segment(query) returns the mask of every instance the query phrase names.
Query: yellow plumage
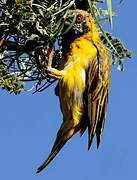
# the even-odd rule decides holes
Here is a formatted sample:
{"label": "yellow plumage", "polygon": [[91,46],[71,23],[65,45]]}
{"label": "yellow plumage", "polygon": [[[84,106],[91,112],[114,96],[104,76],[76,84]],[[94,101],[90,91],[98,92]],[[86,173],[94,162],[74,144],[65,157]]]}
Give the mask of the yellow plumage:
{"label": "yellow plumage", "polygon": [[[64,37],[63,46],[63,56],[62,61],[60,66],[60,70],[55,69],[51,67],[48,68],[48,73],[53,77],[59,79],[58,88],[58,93],[60,101],[60,105],[63,116],[63,122],[59,130],[54,144],[50,154],[46,161],[39,167],[37,172],[39,172],[47,166],[60,150],[64,145],[76,132],[81,131],[81,136],[88,127],[88,131],[89,143],[88,148],[90,148],[92,141],[94,135],[96,134],[97,138],[97,146],[99,146],[100,138],[103,129],[105,117],[108,98],[109,83],[110,79],[109,70],[109,60],[108,53],[101,41],[94,21],[90,15],[86,12],[82,10],[71,10],[70,13],[76,13],[77,16],[75,25],[68,35]],[[81,27],[82,31],[78,32]]]}

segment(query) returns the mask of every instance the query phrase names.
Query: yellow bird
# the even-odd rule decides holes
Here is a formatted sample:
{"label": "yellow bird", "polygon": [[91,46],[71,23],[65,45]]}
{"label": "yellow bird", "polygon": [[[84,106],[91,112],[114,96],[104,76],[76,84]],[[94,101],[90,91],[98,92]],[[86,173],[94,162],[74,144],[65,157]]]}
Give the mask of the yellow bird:
{"label": "yellow bird", "polygon": [[94,135],[96,135],[97,141],[97,148],[100,142],[100,137],[103,131],[107,105],[108,101],[108,95],[110,80],[110,72],[109,57],[108,52],[106,48],[101,41],[98,31],[93,19],[90,14],[85,11],[81,10],[70,10],[70,14],[71,13],[76,15],[76,20],[75,24],[68,34],[63,38],[63,56],[61,64],[59,70],[48,66],[48,73],[53,77],[59,79],[58,85],[56,88],[56,92],[59,97],[61,110],[63,115],[63,122],[59,130],[54,144],[50,154],[46,161],[38,168],[37,173],[43,170],[53,159],[61,149],[64,145],[73,135],[79,131],[82,135],[88,127],[88,149],[90,148]]}

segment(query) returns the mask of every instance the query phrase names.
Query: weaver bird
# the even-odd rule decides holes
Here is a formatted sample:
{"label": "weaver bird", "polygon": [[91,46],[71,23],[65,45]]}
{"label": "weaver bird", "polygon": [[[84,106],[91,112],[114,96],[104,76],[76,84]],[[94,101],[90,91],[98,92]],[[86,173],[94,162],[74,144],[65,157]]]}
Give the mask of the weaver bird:
{"label": "weaver bird", "polygon": [[81,10],[70,10],[70,14],[71,13],[76,15],[76,21],[73,27],[67,35],[66,35],[62,41],[63,47],[63,56],[61,64],[59,70],[48,66],[48,73],[53,77],[59,80],[58,85],[56,89],[56,93],[59,97],[61,110],[63,115],[63,122],[59,130],[54,144],[50,154],[46,161],[38,168],[37,173],[43,170],[53,159],[61,149],[64,145],[73,135],[79,131],[82,135],[88,127],[88,148],[89,150],[94,136],[96,134],[97,142],[97,147],[99,146],[100,140],[101,135],[104,127],[104,123],[106,114],[106,110],[108,101],[108,95],[110,80],[110,73],[109,56],[107,50],[101,41],[98,31],[93,19],[90,14],[85,11]]}

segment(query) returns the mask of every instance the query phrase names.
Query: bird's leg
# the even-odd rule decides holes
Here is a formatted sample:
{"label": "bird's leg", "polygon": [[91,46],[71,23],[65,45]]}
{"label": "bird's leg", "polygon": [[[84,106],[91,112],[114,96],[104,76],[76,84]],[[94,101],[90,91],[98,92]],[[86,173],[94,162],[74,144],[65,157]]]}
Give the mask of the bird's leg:
{"label": "bird's leg", "polygon": [[47,74],[53,78],[58,79],[60,79],[62,77],[63,73],[60,71],[54,68],[52,68],[52,64],[54,52],[54,44],[53,43],[49,43],[48,48],[47,46],[47,51],[48,63],[47,67],[46,71],[47,69]]}
{"label": "bird's leg", "polygon": [[48,65],[47,70],[48,75],[56,79],[61,79],[64,75],[65,71],[63,70],[57,70],[57,69],[50,66],[49,67]]}

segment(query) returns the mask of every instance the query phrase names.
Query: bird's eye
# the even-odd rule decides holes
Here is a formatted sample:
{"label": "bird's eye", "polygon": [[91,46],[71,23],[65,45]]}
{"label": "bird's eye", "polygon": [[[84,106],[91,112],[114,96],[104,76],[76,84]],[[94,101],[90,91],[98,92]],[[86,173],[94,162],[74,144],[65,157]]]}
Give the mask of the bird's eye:
{"label": "bird's eye", "polygon": [[76,21],[77,23],[81,23],[83,20],[84,19],[82,15],[80,14],[78,15],[77,16]]}

